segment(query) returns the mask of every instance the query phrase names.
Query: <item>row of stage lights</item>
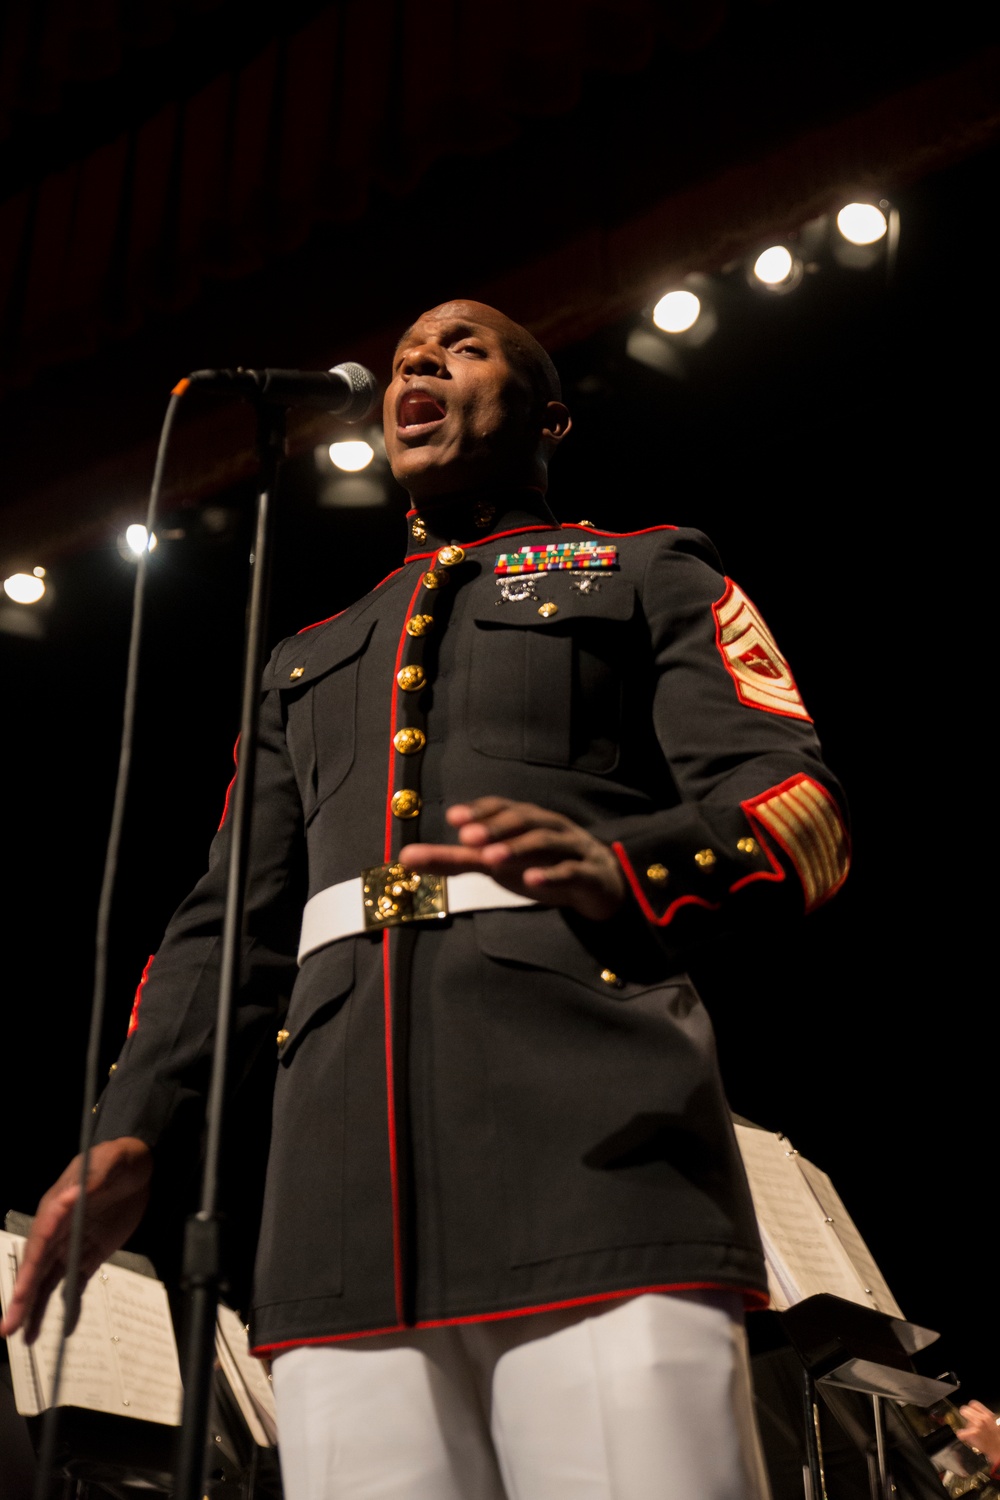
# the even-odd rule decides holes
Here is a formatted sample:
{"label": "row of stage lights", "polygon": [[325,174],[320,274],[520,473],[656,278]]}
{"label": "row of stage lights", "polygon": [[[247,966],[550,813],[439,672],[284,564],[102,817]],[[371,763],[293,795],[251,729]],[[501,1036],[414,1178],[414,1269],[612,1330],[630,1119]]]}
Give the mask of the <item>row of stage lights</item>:
{"label": "row of stage lights", "polygon": [[[839,263],[861,270],[874,264],[884,243],[891,256],[898,233],[898,214],[887,200],[851,202],[836,214],[833,253]],[[828,218],[824,216],[809,223],[788,243],[778,242],[764,247],[746,262],[746,279],[756,289],[774,294],[790,293],[801,281],[810,259],[830,233]],[[716,318],[706,294],[710,285],[707,277],[691,275],[681,284],[663,293],[651,310],[651,321],[659,333],[697,346],[715,332]],[[380,438],[373,430],[370,441],[359,438],[339,441],[315,450],[319,466],[331,464],[345,475],[359,475],[380,455]],[[26,607],[40,603],[46,594],[46,568],[36,566],[31,573],[18,572],[3,580],[3,590],[9,602]],[[638,361],[669,370],[673,356],[647,327],[637,327],[629,336],[626,349]],[[383,498],[377,481],[335,481],[324,504],[354,506],[376,504]],[[147,537],[146,527],[137,522],[127,528],[119,540],[119,551],[126,560],[134,561],[157,546],[157,536]]]}
{"label": "row of stage lights", "polygon": [[[754,290],[779,296],[790,292],[800,285],[806,271],[818,269],[816,258],[828,245],[837,264],[860,271],[872,267],[884,252],[891,263],[898,234],[898,213],[886,199],[875,202],[852,202],[839,209],[832,227],[826,214],[805,225],[788,243],[776,242],[759,249],[743,263],[745,279]],[[685,276],[683,283],[666,291],[654,304],[649,315],[656,330],[695,347],[713,334],[718,323],[711,302],[712,283],[706,275]],[[671,359],[647,327],[637,327],[628,338],[627,350],[638,361],[669,369]]]}

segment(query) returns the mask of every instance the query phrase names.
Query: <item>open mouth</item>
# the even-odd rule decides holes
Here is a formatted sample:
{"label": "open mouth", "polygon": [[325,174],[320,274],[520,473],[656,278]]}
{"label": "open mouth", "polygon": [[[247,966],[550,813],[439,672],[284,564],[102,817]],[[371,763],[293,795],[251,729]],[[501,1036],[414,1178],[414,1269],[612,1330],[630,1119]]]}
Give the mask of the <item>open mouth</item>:
{"label": "open mouth", "polygon": [[422,390],[405,392],[400,401],[398,411],[398,425],[403,430],[416,430],[438,422],[446,415],[443,405],[427,392]]}

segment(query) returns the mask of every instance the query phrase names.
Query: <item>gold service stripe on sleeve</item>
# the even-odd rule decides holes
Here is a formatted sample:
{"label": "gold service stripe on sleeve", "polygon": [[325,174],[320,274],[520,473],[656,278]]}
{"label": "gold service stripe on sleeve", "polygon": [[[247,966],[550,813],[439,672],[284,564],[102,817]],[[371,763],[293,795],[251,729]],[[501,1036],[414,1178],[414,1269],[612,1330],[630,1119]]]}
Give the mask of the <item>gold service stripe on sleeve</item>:
{"label": "gold service stripe on sleeve", "polygon": [[791,859],[803,887],[807,912],[812,910],[830,896],[845,879],[849,865],[849,852],[847,835],[835,804],[819,786],[808,778],[803,779],[753,805],[754,814],[783,846]]}

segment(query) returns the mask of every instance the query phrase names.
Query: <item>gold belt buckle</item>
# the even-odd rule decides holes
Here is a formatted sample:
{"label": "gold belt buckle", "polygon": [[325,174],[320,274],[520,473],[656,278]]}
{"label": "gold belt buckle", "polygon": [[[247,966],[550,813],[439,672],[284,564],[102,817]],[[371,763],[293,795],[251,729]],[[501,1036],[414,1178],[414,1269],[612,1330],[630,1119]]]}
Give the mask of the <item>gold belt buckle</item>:
{"label": "gold belt buckle", "polygon": [[448,914],[446,878],[440,875],[412,872],[401,863],[389,863],[362,870],[364,923],[366,931],[375,931],[408,923],[443,917]]}

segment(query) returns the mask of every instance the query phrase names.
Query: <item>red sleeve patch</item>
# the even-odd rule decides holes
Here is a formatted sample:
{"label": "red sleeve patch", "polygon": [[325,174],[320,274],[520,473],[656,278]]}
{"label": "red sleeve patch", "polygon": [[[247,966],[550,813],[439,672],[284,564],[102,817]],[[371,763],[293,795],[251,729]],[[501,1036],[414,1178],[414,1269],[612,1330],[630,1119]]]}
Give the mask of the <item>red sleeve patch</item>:
{"label": "red sleeve patch", "polygon": [[135,994],[127,1031],[127,1037],[131,1037],[138,1027],[138,1020],[143,990],[149,975],[152,964],[154,960],[154,955],[150,955],[143,971]]}
{"label": "red sleeve patch", "polygon": [[716,642],[724,664],[734,682],[739,700],[748,706],[811,722],[787,662],[760,614],[750,600],[732,581],[727,579],[726,592],[712,607],[716,623]]}

